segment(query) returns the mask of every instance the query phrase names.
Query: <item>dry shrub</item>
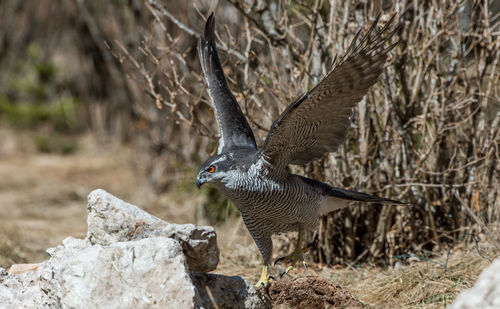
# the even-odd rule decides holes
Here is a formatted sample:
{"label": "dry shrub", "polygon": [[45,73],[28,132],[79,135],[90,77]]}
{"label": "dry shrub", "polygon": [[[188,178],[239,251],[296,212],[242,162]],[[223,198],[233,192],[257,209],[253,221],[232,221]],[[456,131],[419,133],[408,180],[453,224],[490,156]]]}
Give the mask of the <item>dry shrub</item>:
{"label": "dry shrub", "polygon": [[[342,54],[356,32],[367,27],[378,13],[382,12],[382,23],[395,13],[402,28],[392,41],[400,40],[379,81],[359,104],[346,142],[337,153],[304,167],[293,167],[294,172],[314,177],[334,185],[411,202],[413,207],[357,205],[323,218],[318,235],[319,245],[314,251],[315,258],[330,264],[352,260],[377,260],[408,252],[429,252],[465,233],[483,231],[494,239],[498,224],[489,231],[483,223],[498,223],[500,207],[499,121],[500,109],[498,60],[500,56],[498,5],[490,1],[345,1],[307,0],[299,1],[231,1],[220,4],[215,11],[219,51],[229,84],[260,141],[266,136],[271,123],[288,104],[301,93],[308,90],[326,74],[335,54]],[[148,0],[146,4],[153,16],[151,30],[145,33],[139,57],[118,42],[115,48],[117,56],[152,99],[136,106],[148,123],[156,122],[156,143],[164,145],[156,160],[162,163],[155,172],[167,178],[179,161],[189,166],[216,149],[217,130],[210,101],[197,59],[196,41],[211,8],[207,1],[177,5],[172,1]]]}

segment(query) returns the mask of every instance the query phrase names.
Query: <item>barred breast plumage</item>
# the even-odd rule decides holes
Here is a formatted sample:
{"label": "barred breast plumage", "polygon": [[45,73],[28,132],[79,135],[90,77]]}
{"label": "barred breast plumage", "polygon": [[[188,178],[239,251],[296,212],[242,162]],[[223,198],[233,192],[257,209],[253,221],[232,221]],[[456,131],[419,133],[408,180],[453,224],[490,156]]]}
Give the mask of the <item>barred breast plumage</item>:
{"label": "barred breast plumage", "polygon": [[[316,228],[318,219],[318,208],[322,198],[321,192],[316,188],[310,186],[295,175],[289,175],[285,178],[276,180],[265,177],[257,177],[251,174],[242,172],[227,184],[222,184],[221,190],[230,200],[234,202],[243,215],[249,217],[264,217],[269,221],[274,223],[280,228],[266,227],[262,227],[275,233],[296,230],[297,225],[301,225],[305,228],[310,229]],[[290,227],[284,230],[285,225]]]}

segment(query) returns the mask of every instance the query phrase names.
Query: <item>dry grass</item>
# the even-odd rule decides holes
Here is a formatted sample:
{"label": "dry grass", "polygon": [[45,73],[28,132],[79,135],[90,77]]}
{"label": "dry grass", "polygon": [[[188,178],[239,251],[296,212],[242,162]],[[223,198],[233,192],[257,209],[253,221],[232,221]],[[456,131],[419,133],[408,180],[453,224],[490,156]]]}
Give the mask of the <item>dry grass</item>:
{"label": "dry grass", "polygon": [[[341,269],[323,268],[321,274],[333,281],[346,287],[365,303],[376,308],[442,308],[451,303],[458,293],[472,286],[483,269],[490,264],[490,261],[478,255],[474,247],[458,249],[450,255],[447,272],[442,266],[434,263],[438,262],[444,265],[446,254],[433,258],[428,261],[414,261],[395,267],[382,268],[371,266],[364,266],[360,268],[347,268]],[[489,260],[499,256],[500,252],[494,246],[484,243],[481,247],[481,253]]]}

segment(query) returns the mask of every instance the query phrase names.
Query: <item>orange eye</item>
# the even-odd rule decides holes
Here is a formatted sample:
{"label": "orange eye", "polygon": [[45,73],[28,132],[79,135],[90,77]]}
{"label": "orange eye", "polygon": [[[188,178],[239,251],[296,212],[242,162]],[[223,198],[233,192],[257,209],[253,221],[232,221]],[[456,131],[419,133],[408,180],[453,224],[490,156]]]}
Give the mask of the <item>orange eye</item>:
{"label": "orange eye", "polygon": [[208,168],[208,172],[213,173],[215,171],[215,167],[213,166],[211,166]]}

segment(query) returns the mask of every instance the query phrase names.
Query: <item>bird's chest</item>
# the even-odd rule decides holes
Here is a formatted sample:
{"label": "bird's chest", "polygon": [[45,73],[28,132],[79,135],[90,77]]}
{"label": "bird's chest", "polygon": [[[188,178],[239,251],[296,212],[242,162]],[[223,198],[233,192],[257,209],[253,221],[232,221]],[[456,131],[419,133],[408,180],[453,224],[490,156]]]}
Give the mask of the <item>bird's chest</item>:
{"label": "bird's chest", "polygon": [[270,220],[275,217],[288,222],[300,221],[304,215],[309,216],[308,211],[314,212],[314,206],[317,202],[318,198],[314,193],[306,188],[299,182],[293,181],[293,179],[275,180],[264,177],[253,177],[248,175],[240,178],[238,182],[231,183],[227,183],[221,188],[223,192],[228,198],[234,202],[243,215],[255,217],[262,216]]}
{"label": "bird's chest", "polygon": [[272,180],[265,177],[252,176],[247,174],[248,175],[243,175],[235,180],[227,183],[220,187],[221,191],[241,209],[247,208],[252,205],[260,205],[268,201],[280,198],[284,198],[285,194],[288,189],[286,183]]}

